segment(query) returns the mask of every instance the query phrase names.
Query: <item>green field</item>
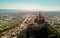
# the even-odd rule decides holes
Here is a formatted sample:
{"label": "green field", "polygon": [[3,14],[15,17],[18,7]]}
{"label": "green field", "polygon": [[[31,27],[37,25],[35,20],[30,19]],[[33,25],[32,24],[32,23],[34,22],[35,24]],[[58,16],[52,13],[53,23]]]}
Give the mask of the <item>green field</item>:
{"label": "green field", "polygon": [[7,23],[4,22],[0,22],[0,31],[5,31],[3,30],[11,28],[15,26],[16,26],[17,22],[16,21],[12,21]]}

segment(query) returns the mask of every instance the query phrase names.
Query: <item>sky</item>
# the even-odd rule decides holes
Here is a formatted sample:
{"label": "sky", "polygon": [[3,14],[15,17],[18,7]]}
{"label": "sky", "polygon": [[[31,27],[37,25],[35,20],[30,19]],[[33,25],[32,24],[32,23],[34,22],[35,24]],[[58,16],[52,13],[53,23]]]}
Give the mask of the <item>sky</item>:
{"label": "sky", "polygon": [[0,0],[0,9],[11,9],[24,10],[36,10],[49,11],[60,11],[60,0]]}

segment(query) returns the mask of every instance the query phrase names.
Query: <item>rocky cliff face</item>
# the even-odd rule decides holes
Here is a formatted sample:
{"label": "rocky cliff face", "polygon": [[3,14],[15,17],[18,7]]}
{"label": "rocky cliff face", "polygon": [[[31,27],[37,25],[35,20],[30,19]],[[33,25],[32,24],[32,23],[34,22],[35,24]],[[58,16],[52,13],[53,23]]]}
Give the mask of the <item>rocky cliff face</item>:
{"label": "rocky cliff face", "polygon": [[27,30],[35,30],[42,29],[48,27],[49,24],[45,21],[44,16],[43,18],[40,14],[39,16],[37,16],[34,18],[32,18],[31,22],[28,23]]}
{"label": "rocky cliff face", "polygon": [[43,38],[47,37],[45,38],[49,37],[46,35],[48,35],[47,28],[49,24],[45,21],[44,17],[43,17],[39,14],[40,15],[36,17],[31,20],[31,22],[29,22],[26,30],[26,37],[29,38],[31,36],[33,36],[35,38],[42,38],[45,37]]}

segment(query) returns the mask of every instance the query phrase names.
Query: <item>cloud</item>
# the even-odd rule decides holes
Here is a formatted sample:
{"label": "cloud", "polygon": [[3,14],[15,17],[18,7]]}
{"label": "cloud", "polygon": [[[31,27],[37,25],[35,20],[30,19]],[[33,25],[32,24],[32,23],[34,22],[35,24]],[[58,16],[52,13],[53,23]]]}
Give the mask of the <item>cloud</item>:
{"label": "cloud", "polygon": [[8,9],[13,9],[24,10],[37,10],[48,11],[60,11],[60,7],[58,6],[59,7],[55,6],[56,7],[52,6],[45,6],[39,5],[27,4],[23,4],[19,5],[14,5],[8,6],[10,5],[6,6],[5,6],[1,8]]}

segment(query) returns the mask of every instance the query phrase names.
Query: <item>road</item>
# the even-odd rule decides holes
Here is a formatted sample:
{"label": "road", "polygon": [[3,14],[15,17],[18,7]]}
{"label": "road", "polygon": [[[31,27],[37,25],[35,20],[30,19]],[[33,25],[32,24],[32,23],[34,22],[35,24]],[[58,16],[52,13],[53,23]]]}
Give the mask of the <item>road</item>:
{"label": "road", "polygon": [[3,32],[4,35],[0,37],[3,38],[17,38],[17,34],[21,34],[19,33],[28,27],[25,25],[25,23],[27,20],[31,15],[27,15],[25,19],[24,20],[21,25],[18,25],[18,27],[14,27],[16,28],[9,30],[5,35],[5,32]]}

